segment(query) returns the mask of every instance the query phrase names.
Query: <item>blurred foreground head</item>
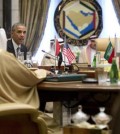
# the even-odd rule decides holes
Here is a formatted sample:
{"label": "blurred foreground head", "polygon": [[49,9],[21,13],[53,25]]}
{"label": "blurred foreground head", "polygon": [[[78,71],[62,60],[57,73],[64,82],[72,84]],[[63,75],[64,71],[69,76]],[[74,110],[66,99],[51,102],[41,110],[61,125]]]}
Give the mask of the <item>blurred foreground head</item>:
{"label": "blurred foreground head", "polygon": [[5,30],[2,28],[0,28],[0,49],[6,50],[7,46],[7,38]]}

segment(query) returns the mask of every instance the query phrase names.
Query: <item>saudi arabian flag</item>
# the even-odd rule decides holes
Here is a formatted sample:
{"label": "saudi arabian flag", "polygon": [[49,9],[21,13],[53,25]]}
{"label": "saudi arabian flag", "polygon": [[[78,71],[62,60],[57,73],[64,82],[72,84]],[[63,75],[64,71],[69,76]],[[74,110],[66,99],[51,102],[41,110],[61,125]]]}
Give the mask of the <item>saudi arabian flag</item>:
{"label": "saudi arabian flag", "polygon": [[[114,53],[113,55],[114,51],[113,53],[114,49],[112,45],[111,41],[110,41],[107,47],[105,52],[104,57],[108,62],[110,59],[111,58],[114,57]],[[111,57],[111,56],[112,56],[113,57]]]}

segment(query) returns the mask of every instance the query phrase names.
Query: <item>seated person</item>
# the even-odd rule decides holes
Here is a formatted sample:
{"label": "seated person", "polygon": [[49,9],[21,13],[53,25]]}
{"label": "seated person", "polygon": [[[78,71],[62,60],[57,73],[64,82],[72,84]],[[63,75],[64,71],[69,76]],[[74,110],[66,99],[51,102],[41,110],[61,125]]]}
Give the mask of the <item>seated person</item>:
{"label": "seated person", "polygon": [[[38,69],[34,71],[32,71],[29,69],[24,65],[17,60],[14,55],[5,51],[1,49],[0,50],[0,59],[1,63],[0,68],[0,74],[1,78],[0,85],[0,104],[5,103],[19,103],[28,104],[36,108],[37,110],[39,107],[39,99],[37,89],[37,84],[41,82],[45,79],[47,75],[51,74],[51,72],[42,69]],[[52,118],[50,118],[46,115],[44,113],[40,112],[40,116],[44,118],[48,127],[52,127],[52,130],[48,129],[49,133],[50,134],[57,134],[57,131],[59,131],[59,128]]]}
{"label": "seated person", "polygon": [[[58,65],[58,61],[56,59],[56,63],[55,63],[55,49],[54,40],[53,38],[50,42],[50,51],[44,54],[44,56],[41,63],[41,66],[55,66],[55,64],[57,65],[56,66]],[[58,41],[62,48],[63,43],[64,45],[63,39],[59,38]]]}
{"label": "seated person", "polygon": [[79,63],[87,63],[88,65],[92,65],[93,60],[94,56],[96,53],[96,41],[94,39],[90,39],[88,42],[88,43],[81,51],[79,59]]}
{"label": "seated person", "polygon": [[26,32],[26,28],[24,24],[20,23],[16,23],[12,26],[11,35],[11,40],[10,38],[7,42],[7,51],[14,54],[16,58],[17,57],[18,47],[22,53],[23,51],[24,53],[24,60],[26,60],[27,47],[23,44],[25,38]]}

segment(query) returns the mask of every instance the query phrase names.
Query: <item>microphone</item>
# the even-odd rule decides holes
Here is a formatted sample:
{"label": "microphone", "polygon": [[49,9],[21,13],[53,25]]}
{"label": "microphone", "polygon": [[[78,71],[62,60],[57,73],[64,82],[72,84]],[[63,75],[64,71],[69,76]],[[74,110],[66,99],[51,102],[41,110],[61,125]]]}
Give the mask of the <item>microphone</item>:
{"label": "microphone", "polygon": [[66,63],[69,63],[65,61],[64,61],[62,55],[62,53],[60,52],[57,57],[49,53],[44,50],[41,51],[44,52],[46,54],[51,55],[49,56],[45,56],[45,58],[50,59],[57,60],[58,62],[58,69],[60,70],[62,62],[64,62],[65,66],[64,64],[65,68],[66,68]]}
{"label": "microphone", "polygon": [[49,56],[45,56],[45,58],[50,59],[54,59],[55,61],[55,59]]}
{"label": "microphone", "polygon": [[49,53],[44,50],[41,51],[44,52],[44,53],[49,55],[55,58],[57,57]]}
{"label": "microphone", "polygon": [[[57,61],[58,61],[57,57],[47,52],[44,50],[41,51],[44,52],[45,54],[48,54],[48,55],[52,56],[52,57],[49,57],[49,56],[46,57],[45,55],[45,58],[47,58],[47,59],[54,59],[54,60],[57,59]],[[62,58],[60,58],[60,62],[62,60],[62,62],[64,62],[64,63],[68,63],[68,62],[62,60]],[[58,55],[59,56],[59,55]],[[52,58],[53,57],[53,58]]]}
{"label": "microphone", "polygon": [[[49,56],[45,56],[45,58],[50,59],[51,59],[55,60],[56,59]],[[56,60],[59,62],[62,62],[62,60],[63,59],[59,58]],[[60,64],[62,63],[58,63]]]}
{"label": "microphone", "polygon": [[[58,69],[60,70],[61,65],[63,61],[62,55],[61,51],[58,55],[57,62],[58,60]],[[50,59],[51,59],[55,60],[56,59],[49,56],[45,56],[45,58]]]}

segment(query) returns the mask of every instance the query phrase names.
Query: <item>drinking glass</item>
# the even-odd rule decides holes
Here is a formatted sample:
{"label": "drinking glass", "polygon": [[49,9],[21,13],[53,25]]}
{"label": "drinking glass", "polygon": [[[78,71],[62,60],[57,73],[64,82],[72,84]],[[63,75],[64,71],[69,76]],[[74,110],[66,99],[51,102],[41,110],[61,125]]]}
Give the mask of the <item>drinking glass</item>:
{"label": "drinking glass", "polygon": [[29,68],[33,67],[32,66],[32,59],[31,61],[32,56],[31,52],[27,52],[26,56],[26,60],[25,65]]}
{"label": "drinking glass", "polygon": [[98,84],[101,84],[99,85],[104,84],[107,82],[108,76],[108,72],[104,71],[104,68],[96,68],[96,75],[98,76],[96,76],[98,80]]}
{"label": "drinking glass", "polygon": [[17,59],[21,62],[23,63],[24,61],[24,52],[19,52],[17,56]]}
{"label": "drinking glass", "polygon": [[26,57],[27,61],[31,61],[32,53],[31,52],[27,52],[27,53]]}
{"label": "drinking glass", "polygon": [[39,67],[38,66],[38,61],[36,59],[32,59],[32,66],[35,68]]}

